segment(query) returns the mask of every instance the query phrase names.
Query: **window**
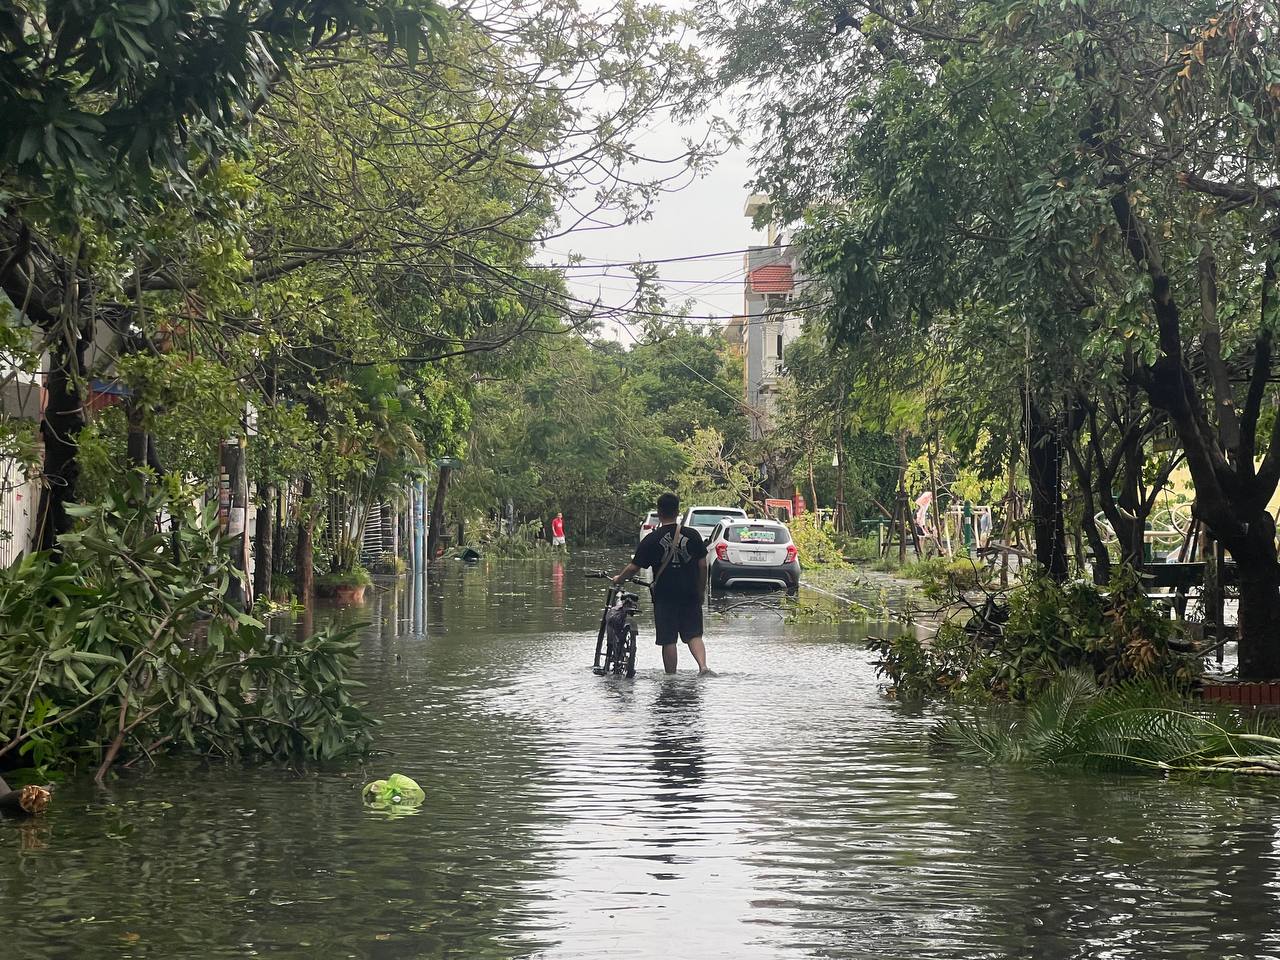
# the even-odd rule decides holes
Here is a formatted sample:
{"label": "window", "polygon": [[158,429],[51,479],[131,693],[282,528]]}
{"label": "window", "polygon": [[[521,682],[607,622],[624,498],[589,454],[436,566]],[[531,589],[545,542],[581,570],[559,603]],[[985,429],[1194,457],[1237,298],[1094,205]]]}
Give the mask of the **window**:
{"label": "window", "polygon": [[731,509],[705,509],[692,511],[688,525],[696,527],[715,527],[722,519],[736,519],[745,516],[744,511]]}
{"label": "window", "polygon": [[783,335],[779,333],[776,338],[776,355],[779,361],[781,362],[783,355]]}
{"label": "window", "polygon": [[784,527],[778,526],[746,525],[729,525],[725,531],[725,539],[733,543],[742,543],[784,545],[790,542],[789,531]]}

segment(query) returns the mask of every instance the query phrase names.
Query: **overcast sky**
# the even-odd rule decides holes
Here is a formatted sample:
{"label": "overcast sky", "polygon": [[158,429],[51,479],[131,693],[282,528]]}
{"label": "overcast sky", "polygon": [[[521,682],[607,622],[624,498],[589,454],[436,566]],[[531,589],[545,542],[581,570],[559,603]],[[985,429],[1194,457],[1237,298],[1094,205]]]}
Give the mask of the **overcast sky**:
{"label": "overcast sky", "polygon": [[[657,200],[651,220],[605,230],[580,232],[548,242],[540,261],[563,263],[569,254],[580,254],[586,263],[652,260],[737,250],[766,240],[763,231],[754,230],[743,211],[749,193],[745,185],[751,176],[748,146],[743,146],[721,157],[709,174],[676,193],[665,194]],[[674,308],[691,299],[689,315],[724,318],[743,312],[743,256],[738,253],[713,258],[657,266],[667,300]],[[625,267],[599,271],[584,268],[567,271],[573,296],[610,305],[625,305],[634,292],[634,282]],[[649,156],[674,156],[681,152],[680,128],[670,122],[662,122],[638,144]],[[626,341],[619,330],[613,334]]]}

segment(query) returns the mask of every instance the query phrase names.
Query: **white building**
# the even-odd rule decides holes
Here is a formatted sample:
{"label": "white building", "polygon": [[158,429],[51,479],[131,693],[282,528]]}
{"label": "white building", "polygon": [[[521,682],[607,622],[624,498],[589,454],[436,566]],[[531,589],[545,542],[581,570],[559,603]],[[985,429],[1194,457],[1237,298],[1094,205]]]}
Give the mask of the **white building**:
{"label": "white building", "polygon": [[[787,347],[801,334],[802,321],[798,312],[792,312],[797,296],[798,251],[795,246],[784,242],[781,233],[770,224],[767,245],[750,247],[744,256],[744,314],[740,325],[731,325],[731,333],[741,338],[745,370],[745,398],[751,418],[751,436],[756,439],[769,430],[777,413],[779,392],[784,378]],[[751,219],[769,202],[766,196],[755,194],[748,198],[744,214]]]}

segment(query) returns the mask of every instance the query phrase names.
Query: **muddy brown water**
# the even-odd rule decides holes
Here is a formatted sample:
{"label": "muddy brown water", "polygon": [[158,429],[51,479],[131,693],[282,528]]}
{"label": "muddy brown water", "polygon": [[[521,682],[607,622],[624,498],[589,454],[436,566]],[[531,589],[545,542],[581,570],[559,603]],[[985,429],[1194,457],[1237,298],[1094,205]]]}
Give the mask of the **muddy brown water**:
{"label": "muddy brown water", "polygon": [[[1225,958],[1280,957],[1280,806],[1271,784],[1212,784],[1141,777],[1102,778],[979,767],[931,754],[926,734],[937,715],[883,700],[857,625],[787,625],[765,605],[749,604],[709,619],[708,650],[718,677],[664,676],[645,616],[639,674],[633,681],[597,678],[588,670],[601,589],[580,574],[618,559],[597,554],[568,560],[449,566],[423,590],[384,587],[365,608],[363,676],[381,726],[374,758],[308,771],[165,760],[157,770],[98,791],[82,781],[62,786],[51,814],[37,822],[0,822],[0,907],[6,956],[18,958],[606,958]],[[393,818],[361,807],[359,786],[397,770],[419,779],[429,798],[418,813]]]}

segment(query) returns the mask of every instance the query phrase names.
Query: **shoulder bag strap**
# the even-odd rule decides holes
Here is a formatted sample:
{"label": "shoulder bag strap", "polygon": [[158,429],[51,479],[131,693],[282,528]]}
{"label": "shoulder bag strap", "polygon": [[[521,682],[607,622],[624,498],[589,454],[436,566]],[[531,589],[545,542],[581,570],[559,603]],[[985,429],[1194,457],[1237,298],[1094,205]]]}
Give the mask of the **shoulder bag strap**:
{"label": "shoulder bag strap", "polygon": [[682,525],[677,521],[670,548],[668,549],[660,567],[654,576],[651,586],[656,586],[659,579],[665,571],[679,549],[680,539],[682,535]]}

